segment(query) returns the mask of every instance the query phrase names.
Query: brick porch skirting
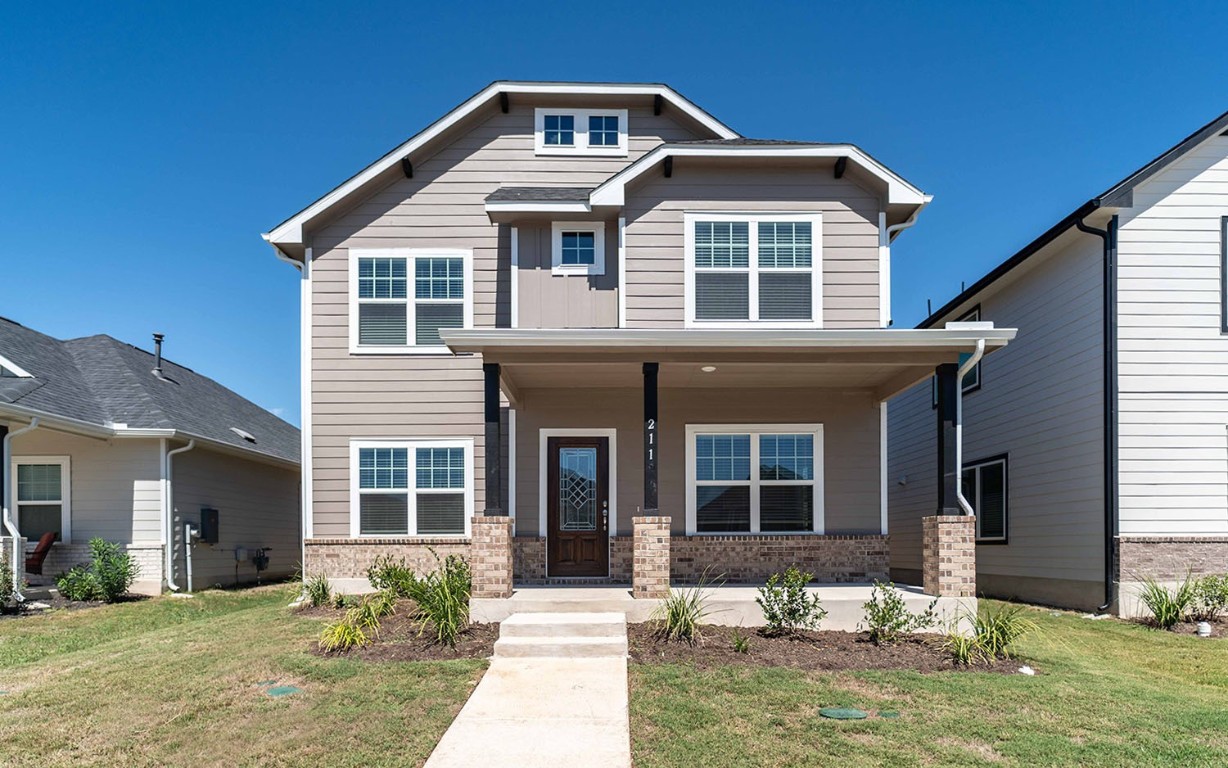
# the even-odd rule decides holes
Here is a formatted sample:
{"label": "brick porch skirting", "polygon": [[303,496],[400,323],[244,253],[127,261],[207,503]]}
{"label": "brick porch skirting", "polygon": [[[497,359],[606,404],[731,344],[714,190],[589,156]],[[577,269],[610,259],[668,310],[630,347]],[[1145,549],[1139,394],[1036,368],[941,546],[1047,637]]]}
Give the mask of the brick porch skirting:
{"label": "brick porch skirting", "polygon": [[1228,536],[1202,537],[1120,536],[1116,542],[1119,579],[1123,582],[1136,582],[1151,578],[1161,582],[1182,580],[1189,574],[1196,576],[1228,573]]}
{"label": "brick porch skirting", "polygon": [[815,582],[828,583],[864,582],[889,579],[889,556],[888,537],[883,535],[734,535],[672,536],[671,541],[671,576],[674,583],[696,583],[708,566],[710,579],[721,576],[726,583],[761,583],[774,573],[783,572],[792,564],[805,572],[813,573]]}
{"label": "brick porch skirting", "polygon": [[432,548],[441,560],[451,554],[458,554],[470,560],[470,540],[466,538],[395,537],[364,539],[336,538],[308,539],[305,543],[304,574],[309,577],[322,574],[331,579],[365,577],[367,570],[378,557],[390,556],[397,560],[403,558],[414,571],[420,574],[436,570],[438,566],[431,552]]}

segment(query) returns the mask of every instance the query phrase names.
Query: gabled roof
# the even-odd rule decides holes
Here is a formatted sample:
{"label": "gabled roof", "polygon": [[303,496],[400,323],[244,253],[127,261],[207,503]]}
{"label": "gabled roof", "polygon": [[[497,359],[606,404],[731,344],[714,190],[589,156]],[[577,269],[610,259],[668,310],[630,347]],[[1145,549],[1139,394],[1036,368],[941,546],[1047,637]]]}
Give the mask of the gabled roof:
{"label": "gabled roof", "polygon": [[1088,200],[1028,244],[945,304],[919,324],[918,328],[933,327],[954,311],[1055,240],[1060,236],[1098,210],[1116,210],[1133,207],[1133,191],[1140,185],[1153,177],[1191,150],[1213,136],[1223,135],[1228,127],[1228,112],[1225,112],[1200,128],[1099,195]]}
{"label": "gabled roof", "polygon": [[[0,354],[31,374],[28,378],[0,378],[0,414],[41,415],[92,428],[99,432],[121,435],[150,430],[209,442],[295,464],[299,462],[300,439],[298,429],[213,380],[163,358],[161,379],[154,372],[154,355],[108,336],[100,335],[62,341],[0,317]],[[244,430],[257,438],[253,444],[232,431],[232,427]]]}
{"label": "gabled roof", "polygon": [[738,138],[738,134],[669,86],[657,83],[601,83],[496,81],[474,95],[420,132],[396,147],[376,161],[313,203],[275,227],[262,237],[276,248],[302,245],[304,223],[319,216],[395,166],[404,158],[487,104],[506,94],[556,94],[643,96],[658,96],[712,132],[715,136],[725,139]]}

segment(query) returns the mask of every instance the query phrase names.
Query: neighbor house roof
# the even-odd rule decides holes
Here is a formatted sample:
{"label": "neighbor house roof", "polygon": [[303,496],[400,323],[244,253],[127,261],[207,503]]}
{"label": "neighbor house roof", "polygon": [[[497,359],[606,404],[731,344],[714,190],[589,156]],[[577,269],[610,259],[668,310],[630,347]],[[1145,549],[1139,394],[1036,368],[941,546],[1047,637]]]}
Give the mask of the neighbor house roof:
{"label": "neighbor house roof", "polygon": [[[299,463],[300,430],[213,380],[163,358],[161,377],[154,372],[154,355],[104,334],[62,341],[0,317],[0,358],[11,362],[29,376],[0,376],[0,414],[49,417],[120,436],[175,436],[200,439],[218,445],[287,462]],[[233,430],[241,430],[256,438],[252,443]]]}
{"label": "neighbor house roof", "polygon": [[1088,200],[1028,244],[945,304],[919,324],[918,328],[933,327],[975,296],[1051,243],[1068,230],[1098,210],[1130,208],[1133,204],[1133,192],[1139,185],[1153,177],[1192,149],[1213,136],[1223,134],[1228,127],[1228,112],[1225,112],[1200,128],[1099,195]]}
{"label": "neighbor house roof", "polygon": [[279,250],[294,249],[302,245],[304,225],[398,167],[404,159],[486,105],[511,94],[647,96],[659,98],[707,129],[714,136],[725,139],[737,138],[739,134],[668,86],[660,83],[602,83],[497,81],[491,84],[305,208],[263,235],[264,239]]}

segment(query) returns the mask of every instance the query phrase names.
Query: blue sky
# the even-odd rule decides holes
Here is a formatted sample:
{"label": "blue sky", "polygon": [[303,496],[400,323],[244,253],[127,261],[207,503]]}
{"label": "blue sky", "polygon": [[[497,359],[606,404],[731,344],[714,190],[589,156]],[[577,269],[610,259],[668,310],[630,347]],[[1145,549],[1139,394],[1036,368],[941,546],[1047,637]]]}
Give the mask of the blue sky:
{"label": "blue sky", "polygon": [[167,333],[166,354],[298,423],[298,287],[294,269],[275,260],[259,235],[495,79],[666,81],[746,136],[855,142],[936,198],[915,227],[901,236],[893,251],[895,324],[908,328],[924,317],[927,297],[936,307],[1077,206],[1228,108],[1228,18],[1219,4],[1042,3],[720,3],[599,3],[606,16],[594,17],[585,3],[204,3],[10,4],[0,11],[0,314],[61,338],[102,332],[149,349],[152,331]]}

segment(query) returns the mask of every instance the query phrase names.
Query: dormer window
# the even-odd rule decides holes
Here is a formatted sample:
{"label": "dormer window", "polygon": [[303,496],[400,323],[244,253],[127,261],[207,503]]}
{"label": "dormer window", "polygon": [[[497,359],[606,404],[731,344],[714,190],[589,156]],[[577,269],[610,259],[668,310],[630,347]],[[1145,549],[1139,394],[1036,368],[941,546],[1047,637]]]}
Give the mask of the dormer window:
{"label": "dormer window", "polygon": [[535,150],[537,155],[591,155],[626,156],[628,152],[627,110],[574,109],[568,108],[537,108],[535,112]]}

